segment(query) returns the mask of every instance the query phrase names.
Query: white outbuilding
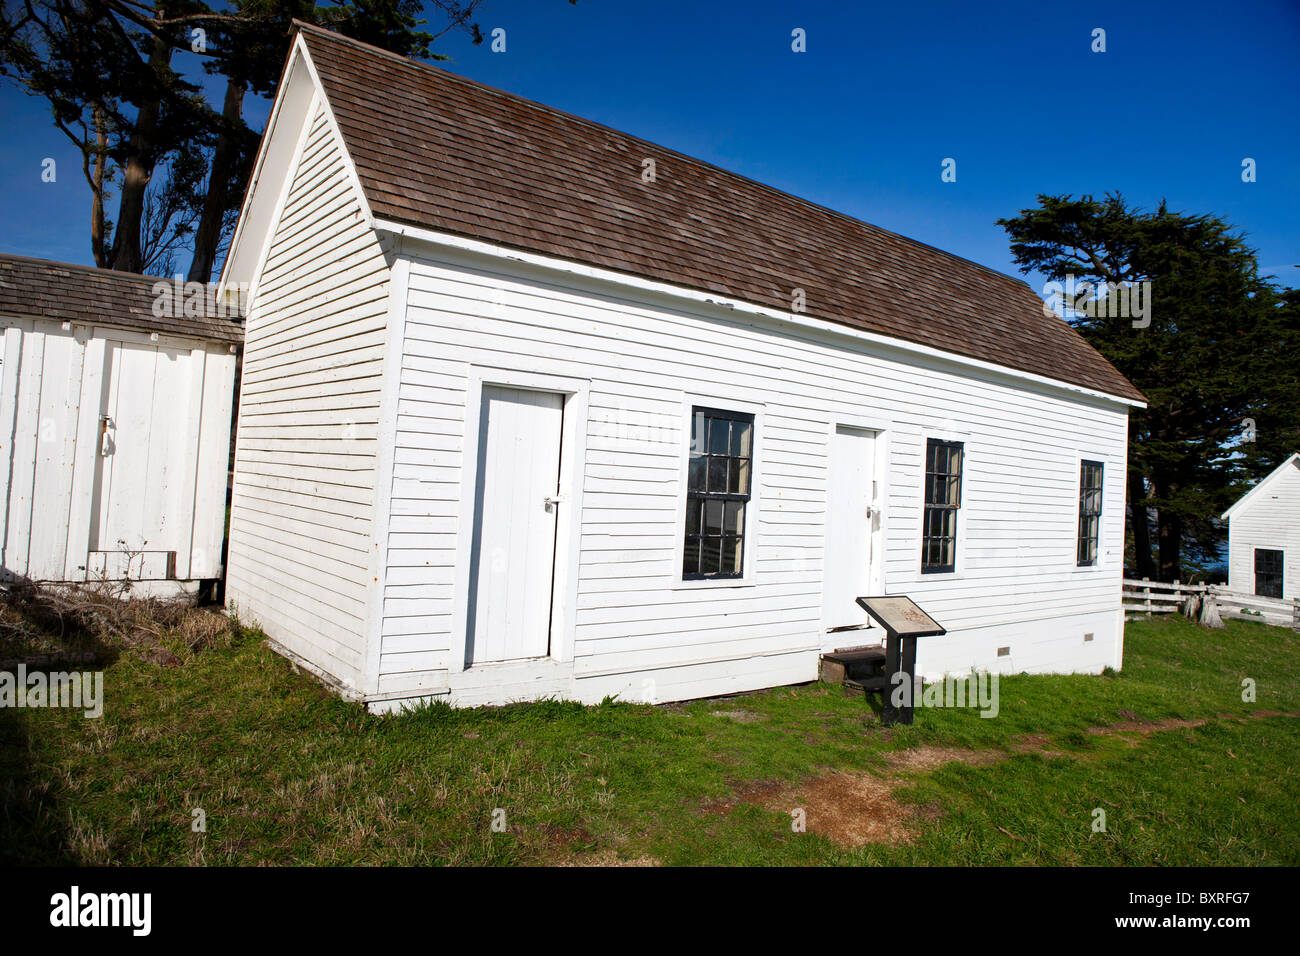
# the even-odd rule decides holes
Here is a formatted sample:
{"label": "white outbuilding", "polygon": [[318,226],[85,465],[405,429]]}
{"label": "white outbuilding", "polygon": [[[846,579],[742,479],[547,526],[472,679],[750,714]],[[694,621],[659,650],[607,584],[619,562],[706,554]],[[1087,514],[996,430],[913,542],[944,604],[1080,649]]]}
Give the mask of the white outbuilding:
{"label": "white outbuilding", "polygon": [[880,642],[854,597],[907,594],[949,630],[922,643],[918,669],[929,676],[970,670],[1096,672],[1123,662],[1122,576],[1128,412],[1143,396],[1022,282],[651,143],[311,26],[296,33],[222,280],[250,284],[230,530],[227,599],[284,652],[377,711],[428,697],[468,705],[555,696],[587,701],[685,699],[815,679],[823,652]]}
{"label": "white outbuilding", "polygon": [[1291,456],[1238,500],[1222,516],[1229,524],[1229,588],[1236,592],[1289,600],[1300,598],[1300,452]]}
{"label": "white outbuilding", "polygon": [[44,582],[131,581],[134,593],[188,594],[221,577],[230,434],[237,351],[243,335],[240,317],[215,315],[206,294],[188,295],[171,280],[0,254],[0,316],[5,330],[0,370],[0,499],[4,504],[0,537],[0,579]]}

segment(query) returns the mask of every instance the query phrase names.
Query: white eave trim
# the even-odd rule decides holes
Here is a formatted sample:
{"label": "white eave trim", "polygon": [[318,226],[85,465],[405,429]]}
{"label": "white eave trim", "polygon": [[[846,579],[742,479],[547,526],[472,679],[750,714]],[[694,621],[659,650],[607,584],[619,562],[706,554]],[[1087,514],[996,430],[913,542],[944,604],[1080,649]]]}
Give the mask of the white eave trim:
{"label": "white eave trim", "polygon": [[[300,30],[295,35],[282,72],[275,99],[261,138],[253,172],[246,190],[239,217],[218,278],[218,295],[225,296],[231,261],[240,243],[258,241],[258,258],[249,272],[254,290],[259,282],[270,242],[279,224],[279,210],[295,175],[301,152],[301,139],[309,133],[317,104],[324,109],[326,120],[338,144],[347,176],[355,193],[364,221],[368,227],[375,228],[374,218],[353,160],[303,36]],[[266,158],[272,143],[272,135],[280,119],[285,96],[285,88],[299,62],[303,65],[314,88],[314,95],[308,102],[308,113],[303,120],[305,129],[297,139],[298,147],[293,154],[283,182],[274,183],[275,196],[259,196],[258,188],[264,178]],[[245,238],[245,227],[252,205],[258,201],[274,203],[272,219],[261,237]],[[245,306],[251,305],[251,297]]]}
{"label": "white eave trim", "polygon": [[1300,452],[1293,454],[1272,472],[1261,480],[1240,498],[1220,516],[1224,519],[1230,519],[1232,515],[1240,509],[1289,467],[1297,466],[1297,462],[1300,458]]}
{"label": "white eave trim", "polygon": [[1144,409],[1145,403],[1004,366],[797,313],[786,312],[707,292],[681,287],[567,260],[509,248],[500,245],[375,217],[372,222],[374,228],[388,233],[451,248],[472,252],[629,287],[675,298],[722,306],[739,312],[760,316],[806,329],[827,332],[1028,382],[1070,393]]}

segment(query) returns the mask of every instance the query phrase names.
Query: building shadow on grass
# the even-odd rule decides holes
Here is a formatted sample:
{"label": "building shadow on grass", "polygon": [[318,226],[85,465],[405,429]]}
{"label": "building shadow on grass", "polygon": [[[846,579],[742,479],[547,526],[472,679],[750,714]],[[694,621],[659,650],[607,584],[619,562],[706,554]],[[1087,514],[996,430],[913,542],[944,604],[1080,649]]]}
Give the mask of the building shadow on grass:
{"label": "building shadow on grass", "polygon": [[69,848],[66,821],[54,795],[54,781],[39,771],[33,748],[33,740],[27,717],[23,710],[0,706],[0,866],[39,866],[75,865],[80,862]]}

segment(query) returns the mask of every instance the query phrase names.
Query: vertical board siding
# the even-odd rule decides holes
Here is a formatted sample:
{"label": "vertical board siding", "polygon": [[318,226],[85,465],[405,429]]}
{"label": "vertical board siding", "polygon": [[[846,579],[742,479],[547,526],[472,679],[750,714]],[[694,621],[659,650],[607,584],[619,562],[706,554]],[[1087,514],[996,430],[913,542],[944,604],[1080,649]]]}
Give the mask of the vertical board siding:
{"label": "vertical board siding", "polygon": [[1254,552],[1256,548],[1284,551],[1283,598],[1288,599],[1300,598],[1300,468],[1290,466],[1277,476],[1257,495],[1229,518],[1229,586],[1234,590],[1255,593]]}
{"label": "vertical board siding", "polygon": [[[1127,413],[1121,404],[1029,385],[825,333],[736,318],[721,309],[693,308],[587,280],[441,249],[413,259],[410,274],[383,627],[381,673],[396,678],[448,665],[458,522],[468,519],[470,505],[457,501],[464,457],[475,445],[466,433],[465,406],[473,365],[591,379],[586,435],[574,671],[577,677],[800,652],[814,665],[821,642],[821,588],[830,443],[835,424],[884,427],[878,504],[884,512],[883,579],[888,593],[908,593],[954,632],[954,640],[925,651],[928,670],[998,665],[995,646],[1014,628],[1025,657],[1046,670],[1098,670],[1114,662],[1122,561]],[[751,587],[682,587],[677,562],[687,401],[728,408],[728,397],[764,409],[759,430]],[[923,454],[929,436],[962,440],[966,449],[957,574],[920,574]],[[1100,567],[1075,568],[1079,458],[1105,462]],[[1100,634],[1084,647],[1079,622]],[[1030,643],[1051,645],[1030,655]]]}
{"label": "vertical board siding", "polygon": [[[0,482],[3,486],[2,574],[5,579],[28,578],[39,581],[86,581],[88,551],[126,548],[177,551],[176,580],[185,581],[218,577],[224,520],[224,462],[227,455],[235,357],[223,346],[169,336],[155,343],[145,334],[100,327],[64,329],[58,322],[13,319],[5,330],[0,399]],[[133,411],[112,422],[116,456],[101,456],[101,414],[115,416],[116,400],[129,391]],[[208,472],[219,457],[215,478]],[[120,363],[124,354],[131,358],[125,369]],[[138,575],[138,560],[127,575]]]}
{"label": "vertical board siding", "polygon": [[227,597],[241,615],[261,625],[270,637],[355,690],[361,685],[367,628],[366,598],[376,499],[376,469],[383,348],[387,325],[388,266],[384,247],[363,221],[359,200],[347,176],[345,159],[322,106],[311,118],[249,311],[244,351],[228,563]]}

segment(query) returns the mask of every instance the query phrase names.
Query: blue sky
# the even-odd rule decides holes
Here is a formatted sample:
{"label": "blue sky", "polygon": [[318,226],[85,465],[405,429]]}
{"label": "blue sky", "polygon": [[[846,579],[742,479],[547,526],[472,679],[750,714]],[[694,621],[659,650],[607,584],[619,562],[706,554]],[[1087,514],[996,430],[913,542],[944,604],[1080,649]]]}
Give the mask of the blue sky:
{"label": "blue sky", "polygon": [[[506,29],[506,51],[498,54],[455,35],[438,43],[450,70],[679,150],[837,210],[1015,275],[1005,234],[994,220],[1034,204],[1037,193],[1121,193],[1147,208],[1166,198],[1174,210],[1221,215],[1247,234],[1262,267],[1287,285],[1300,285],[1300,79],[1300,4],[1293,0],[1251,3],[949,3],[601,2],[597,0],[489,0],[478,19],[485,32]],[[0,250],[89,264],[89,193],[80,174],[77,154],[53,126],[44,103],[3,85],[0,102],[6,135],[0,145]],[[40,181],[44,157],[58,160],[57,183]],[[1257,161],[1257,182],[1244,183],[1240,176],[1246,156]],[[791,30],[806,30],[807,53],[791,52]],[[957,182],[941,182],[941,162],[956,159]],[[1093,28],[1106,30],[1106,53],[1091,52]],[[250,118],[262,121],[267,104],[250,104]]]}

